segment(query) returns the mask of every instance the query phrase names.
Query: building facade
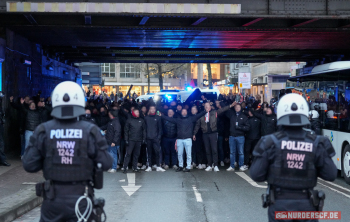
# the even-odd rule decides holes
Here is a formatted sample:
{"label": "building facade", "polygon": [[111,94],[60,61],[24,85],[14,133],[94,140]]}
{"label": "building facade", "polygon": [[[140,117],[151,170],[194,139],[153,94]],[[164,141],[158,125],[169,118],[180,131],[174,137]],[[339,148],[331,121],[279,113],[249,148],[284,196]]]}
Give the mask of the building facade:
{"label": "building facade", "polygon": [[[103,92],[110,96],[111,93],[115,94],[120,92],[124,95],[126,94],[130,86],[133,85],[131,92],[133,95],[134,91],[137,95],[145,95],[148,91],[148,82],[146,64],[130,63],[81,63],[77,64],[80,68],[82,72],[82,81],[83,87],[87,93],[87,91],[93,92],[97,95]],[[163,80],[163,85],[164,89],[183,89],[187,83],[187,71],[186,68],[181,70],[183,72],[175,76],[164,75]],[[150,75],[150,93],[155,93],[160,91],[158,75]]]}
{"label": "building facade", "polygon": [[286,85],[287,79],[295,73],[298,68],[303,66],[305,63],[297,62],[271,62],[267,63],[252,63],[251,68],[252,87],[250,92],[253,96],[260,95],[263,101],[270,102],[271,98],[278,98],[281,89],[286,89]]}
{"label": "building facade", "polygon": [[[99,95],[102,91],[108,95],[122,92],[125,96],[131,84],[133,86],[131,93],[135,93],[138,95],[145,95],[148,91],[148,81],[146,71],[147,71],[146,64],[126,63],[81,63],[76,64],[81,70],[83,87],[87,93],[89,91]],[[182,90],[189,86],[191,81],[193,80],[196,87],[203,88],[208,88],[208,73],[207,64],[199,63],[188,63],[176,71],[175,75],[164,75],[163,84],[164,89],[178,89]],[[216,84],[228,78],[230,64],[210,64],[214,86],[219,88],[224,93],[228,94],[230,88],[224,84],[220,85]],[[160,91],[158,75],[150,75],[150,93],[155,93]]]}

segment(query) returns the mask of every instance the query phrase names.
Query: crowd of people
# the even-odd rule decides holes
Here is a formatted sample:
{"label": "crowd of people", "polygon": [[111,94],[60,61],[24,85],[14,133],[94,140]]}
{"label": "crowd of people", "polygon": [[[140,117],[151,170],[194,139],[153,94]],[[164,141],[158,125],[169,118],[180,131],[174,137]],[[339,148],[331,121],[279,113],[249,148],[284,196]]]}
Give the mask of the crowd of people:
{"label": "crowd of people", "polygon": [[87,98],[86,113],[81,119],[92,122],[100,127],[101,131],[106,137],[111,155],[114,157],[114,163],[110,173],[115,173],[119,168],[126,173],[130,164],[133,171],[145,170],[147,172],[154,170],[162,172],[171,168],[177,171],[189,172],[193,168],[209,171],[219,171],[219,166],[228,166],[227,171],[233,171],[237,168],[242,171],[248,170],[252,160],[251,154],[254,147],[261,136],[275,132],[277,120],[273,107],[266,103],[261,104],[259,98],[238,95],[224,96],[220,95],[218,100],[209,101],[204,93],[201,100],[183,104],[176,101],[160,101],[155,102],[151,99],[137,103],[134,98],[126,99],[114,97],[115,101],[103,95],[91,95]]}
{"label": "crowd of people", "polygon": [[[113,167],[108,172],[113,173],[120,169],[126,173],[130,165],[132,170],[136,172],[142,170],[148,172],[154,170],[163,172],[171,168],[177,171],[189,172],[193,168],[209,171],[219,171],[219,166],[228,166],[227,171],[233,171],[237,169],[244,171],[248,169],[252,161],[252,150],[262,136],[270,134],[276,131],[277,118],[274,112],[274,107],[265,102],[261,104],[260,98],[249,96],[244,97],[239,94],[226,96],[220,95],[218,100],[207,100],[205,93],[200,100],[183,104],[176,101],[160,101],[155,102],[151,99],[137,103],[134,97],[128,99],[118,96],[113,98],[102,95],[91,95],[87,92],[85,115],[79,118],[84,121],[88,121],[97,125],[106,139],[109,146],[109,151],[114,159]],[[38,125],[51,119],[51,98],[43,99],[38,92],[37,96],[14,99],[10,97],[11,107],[20,111],[21,155],[22,156],[31,136]]]}
{"label": "crowd of people", "polygon": [[[276,129],[276,117],[272,108],[266,103],[260,104],[259,98],[243,97],[238,94],[225,96],[220,95],[219,100],[208,101],[203,94],[201,101],[192,101],[188,104],[184,104],[174,101],[160,102],[156,103],[150,100],[137,103],[134,97],[125,100],[120,94],[112,98],[104,95],[91,95],[87,92],[86,112],[85,116],[81,116],[81,120],[91,122],[99,126],[109,145],[109,151],[114,159],[113,167],[108,171],[111,173],[115,172],[120,168],[126,173],[131,160],[133,171],[145,170],[147,172],[154,170],[162,172],[171,168],[177,171],[189,172],[192,168],[219,171],[218,166],[229,165],[228,171],[233,171],[237,167],[242,171],[247,170],[252,160],[251,155],[253,148],[261,136],[273,133]],[[51,98],[40,98],[40,91],[37,96],[20,98],[15,101],[13,97],[10,98],[11,107],[20,111],[21,156],[22,156],[31,136],[38,125],[51,119]]]}

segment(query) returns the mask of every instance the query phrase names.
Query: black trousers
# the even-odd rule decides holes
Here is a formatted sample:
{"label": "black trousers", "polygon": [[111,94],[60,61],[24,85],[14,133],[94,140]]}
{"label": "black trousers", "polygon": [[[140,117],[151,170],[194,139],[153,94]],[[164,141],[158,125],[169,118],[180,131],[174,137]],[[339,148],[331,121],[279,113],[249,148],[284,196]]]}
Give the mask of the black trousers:
{"label": "black trousers", "polygon": [[138,159],[140,154],[141,146],[142,142],[140,141],[129,141],[129,143],[126,147],[126,153],[124,161],[124,168],[125,170],[129,163],[131,158],[131,154],[133,153],[133,161],[132,163],[133,169],[137,169]]}
{"label": "black trousers", "polygon": [[175,146],[176,138],[169,138],[163,137],[162,142],[162,149],[164,152],[164,158],[163,158],[165,165],[171,166],[176,165],[177,165],[178,159],[177,154],[175,148]]}
{"label": "black trousers", "polygon": [[[51,200],[46,198],[44,198],[41,208],[41,215],[40,222],[74,222],[78,221],[75,212],[75,205],[79,197],[84,196],[85,186],[86,185],[80,184],[76,185],[55,185],[55,198]],[[79,205],[80,212],[84,212],[86,208],[87,204],[86,200],[82,200]],[[92,201],[93,191],[91,187],[89,189],[89,196]],[[92,214],[88,220],[88,222],[92,221]]]}
{"label": "black trousers", "polygon": [[208,165],[211,167],[214,162],[214,166],[218,166],[218,155],[217,144],[218,134],[216,133],[211,133],[209,134],[203,134],[203,140],[206,152],[207,159],[208,161]]}
{"label": "black trousers", "polygon": [[126,146],[125,141],[123,138],[121,139],[120,148],[118,150],[119,154],[118,152],[118,157],[119,159],[118,164],[123,165],[125,154],[126,150]]}
{"label": "black trousers", "polygon": [[6,160],[6,156],[4,152],[4,136],[3,138],[4,130],[3,126],[0,122],[0,162],[4,162]]}
{"label": "black trousers", "polygon": [[245,140],[244,155],[244,164],[246,165],[250,165],[250,163],[252,159],[252,153],[254,149],[254,148],[258,142],[260,140],[258,139],[247,139]]}
{"label": "black trousers", "polygon": [[311,204],[309,199],[301,200],[294,200],[288,199],[290,200],[279,199],[281,200],[276,200],[274,204],[270,206],[269,205],[268,214],[269,222],[275,222],[279,221],[288,222],[294,222],[298,221],[303,222],[316,222],[319,220],[276,220],[275,217],[275,211],[316,211],[316,208]]}
{"label": "black trousers", "polygon": [[147,160],[148,160],[147,164],[148,166],[152,166],[152,151],[154,151],[155,156],[154,160],[156,165],[159,167],[160,167],[160,157],[159,159],[160,147],[159,140],[157,139],[147,139]]}
{"label": "black trousers", "polygon": [[147,163],[147,146],[146,144],[142,144],[141,146],[141,150],[139,158],[139,161],[137,162],[142,163],[142,165],[146,165]]}
{"label": "black trousers", "polygon": [[196,139],[195,142],[192,138],[192,161],[198,165],[199,164],[205,164],[207,163],[205,155],[205,148],[203,148],[203,138],[201,134],[200,135],[196,135]]}

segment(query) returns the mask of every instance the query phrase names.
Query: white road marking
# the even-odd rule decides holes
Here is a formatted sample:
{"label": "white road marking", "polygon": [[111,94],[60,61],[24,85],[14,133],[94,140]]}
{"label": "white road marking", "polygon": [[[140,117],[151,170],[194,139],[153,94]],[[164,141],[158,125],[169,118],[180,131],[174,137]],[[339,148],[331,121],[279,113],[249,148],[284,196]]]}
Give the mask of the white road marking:
{"label": "white road marking", "polygon": [[22,185],[36,185],[38,183],[34,182],[23,182]]}
{"label": "white road marking", "polygon": [[122,187],[126,193],[130,196],[134,194],[137,190],[141,188],[141,186],[136,186],[135,183],[136,178],[134,177],[136,177],[135,173],[131,173],[129,174],[128,172],[127,176],[128,180],[128,186],[122,186]]}
{"label": "white road marking", "polygon": [[203,200],[201,196],[201,195],[197,189],[195,185],[191,186],[193,187],[193,189],[197,202],[203,202]]}
{"label": "white road marking", "polygon": [[237,176],[238,175],[252,185],[252,186],[260,188],[267,188],[267,186],[260,185],[258,184],[254,181],[247,175],[243,172],[236,172]]}
{"label": "white road marking", "polygon": [[317,179],[321,181],[329,184],[339,188],[345,191],[350,192],[350,189],[348,189],[339,185],[332,182],[326,181],[320,178]]}
{"label": "white road marking", "polygon": [[124,178],[123,180],[119,180],[119,182],[125,182],[126,180]]}
{"label": "white road marking", "polygon": [[350,195],[344,193],[333,188],[326,185],[322,183],[319,182],[317,183],[325,187],[326,187],[331,190],[340,194],[348,198],[350,198]]}

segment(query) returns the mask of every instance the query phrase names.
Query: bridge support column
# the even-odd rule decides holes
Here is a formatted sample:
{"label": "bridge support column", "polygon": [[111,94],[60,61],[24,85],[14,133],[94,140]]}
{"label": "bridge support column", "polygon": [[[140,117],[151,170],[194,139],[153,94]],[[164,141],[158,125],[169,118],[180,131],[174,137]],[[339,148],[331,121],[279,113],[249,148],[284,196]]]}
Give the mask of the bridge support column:
{"label": "bridge support column", "polygon": [[202,89],[203,87],[203,63],[198,63],[197,65],[198,69],[197,74],[197,86]]}

